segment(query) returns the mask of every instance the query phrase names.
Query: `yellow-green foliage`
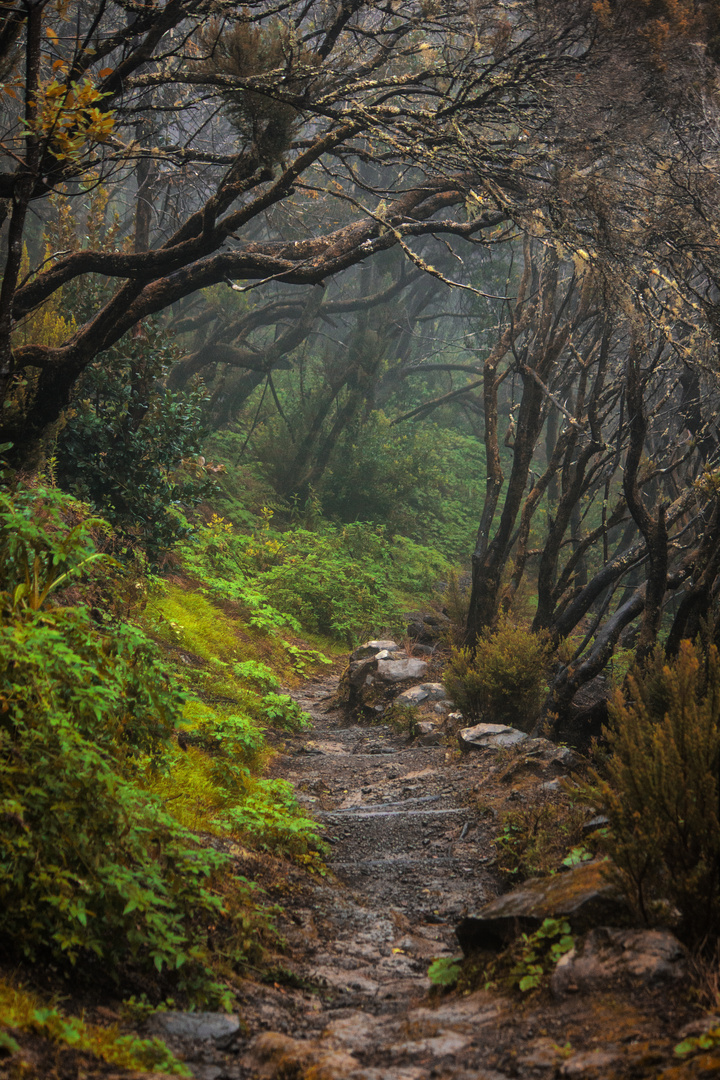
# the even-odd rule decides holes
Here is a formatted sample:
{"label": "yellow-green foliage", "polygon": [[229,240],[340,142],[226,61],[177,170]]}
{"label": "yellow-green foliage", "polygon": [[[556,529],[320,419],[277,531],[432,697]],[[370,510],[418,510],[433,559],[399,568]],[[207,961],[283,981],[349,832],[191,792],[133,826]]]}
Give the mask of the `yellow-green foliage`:
{"label": "yellow-green foliage", "polygon": [[[104,1061],[129,1069],[188,1077],[193,1074],[177,1060],[159,1038],[141,1039],[133,1035],[123,1035],[117,1026],[105,1027],[90,1024],[79,1018],[65,1016],[60,1009],[46,1006],[35,996],[0,979],[0,1028],[11,1029],[16,1033],[29,1031],[82,1052],[91,1054]],[[4,1052],[16,1053],[20,1049],[13,1036],[0,1034]]]}
{"label": "yellow-green foliage", "polygon": [[497,630],[486,632],[479,636],[475,648],[454,648],[444,676],[444,684],[451,698],[468,719],[503,723],[522,728],[528,728],[535,719],[547,689],[545,681],[550,649],[546,637],[502,621]]}
{"label": "yellow-green foliage", "polygon": [[162,771],[148,770],[144,783],[147,789],[160,796],[174,817],[186,828],[210,832],[224,831],[218,824],[218,816],[225,807],[234,805],[244,796],[251,771],[258,771],[268,756],[263,733],[249,718],[223,714],[197,700],[190,700],[183,711],[185,721],[180,730],[180,744],[169,752],[165,767]]}
{"label": "yellow-green foliage", "polygon": [[251,680],[233,679],[233,664],[250,660],[264,660],[269,662],[277,676],[286,683],[295,681],[296,677],[281,640],[265,637],[243,623],[241,631],[237,619],[228,616],[199,591],[191,591],[175,585],[170,585],[151,599],[146,616],[155,632],[166,644],[186,651],[203,662],[203,667],[193,667],[193,684],[197,689],[199,676],[203,690],[232,697],[238,701],[238,692],[242,697],[242,682]]}
{"label": "yellow-green foliage", "polygon": [[659,649],[644,672],[628,676],[629,700],[617,691],[611,711],[612,722],[607,734],[611,751],[602,777],[596,774],[592,785],[583,789],[583,795],[592,805],[601,806],[611,822],[604,845],[614,864],[616,878],[648,922],[667,915],[667,904],[680,913],[683,931],[690,940],[701,940],[707,934],[717,936],[720,925],[720,821],[718,804],[720,761],[720,660],[715,645],[704,655],[700,648],[685,640],[676,659],[668,663]]}

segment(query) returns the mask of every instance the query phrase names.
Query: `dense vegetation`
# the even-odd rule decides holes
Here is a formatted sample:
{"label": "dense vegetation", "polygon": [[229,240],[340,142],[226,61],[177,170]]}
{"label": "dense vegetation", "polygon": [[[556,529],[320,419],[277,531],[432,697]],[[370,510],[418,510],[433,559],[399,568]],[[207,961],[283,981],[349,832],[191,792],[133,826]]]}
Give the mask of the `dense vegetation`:
{"label": "dense vegetation", "polygon": [[[198,1004],[230,1002],[234,975],[258,960],[273,923],[258,889],[232,871],[233,844],[323,872],[323,840],[284,782],[267,778],[268,732],[301,731],[307,719],[284,691],[369,635],[405,634],[407,612],[445,596],[448,689],[467,717],[573,732],[585,746],[608,720],[599,771],[576,797],[604,807],[610,825],[599,847],[612,857],[616,878],[648,923],[677,911],[679,931],[697,947],[718,935],[720,549],[717,86],[718,2],[426,2],[325,4],[179,0],[24,3],[7,0],[0,29],[0,259],[0,375],[4,400],[0,426],[0,944],[5,958]],[[497,845],[519,873],[543,871],[557,844],[528,843],[531,822],[518,811]],[[127,1051],[134,1063],[164,1052],[154,1046]],[[35,1015],[34,1005],[8,998],[7,1009]],[[578,831],[571,813],[562,836]]]}

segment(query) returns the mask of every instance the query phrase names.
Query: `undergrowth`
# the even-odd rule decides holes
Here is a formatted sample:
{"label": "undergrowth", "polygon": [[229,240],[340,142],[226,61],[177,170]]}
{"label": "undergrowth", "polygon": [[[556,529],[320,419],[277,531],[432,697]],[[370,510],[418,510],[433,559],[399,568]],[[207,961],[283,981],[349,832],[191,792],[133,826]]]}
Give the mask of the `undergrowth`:
{"label": "undergrowth", "polygon": [[59,1008],[45,1005],[36,995],[0,979],[0,1026],[11,1029],[14,1034],[7,1032],[0,1034],[0,1052],[17,1053],[21,1048],[15,1036],[29,1032],[78,1051],[88,1053],[106,1062],[123,1068],[183,1077],[192,1077],[190,1070],[172,1054],[163,1041],[156,1037],[144,1039],[131,1034],[123,1034],[118,1026],[102,1027],[87,1022],[83,1019],[67,1015]]}

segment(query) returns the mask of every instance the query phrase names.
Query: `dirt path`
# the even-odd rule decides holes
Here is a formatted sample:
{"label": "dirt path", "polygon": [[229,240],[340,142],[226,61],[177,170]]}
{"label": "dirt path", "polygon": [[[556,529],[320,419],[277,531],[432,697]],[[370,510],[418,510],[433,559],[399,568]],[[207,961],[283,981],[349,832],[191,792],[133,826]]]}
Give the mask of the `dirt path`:
{"label": "dirt path", "polygon": [[273,984],[248,983],[240,1009],[241,1028],[193,1050],[177,1041],[199,1080],[362,1080],[498,1080],[572,1077],[609,1078],[677,1076],[666,1072],[684,1015],[664,991],[580,996],[560,1002],[508,1000],[480,991],[465,997],[428,997],[427,967],[432,958],[459,953],[453,929],[460,917],[497,893],[489,820],[478,813],[476,795],[488,785],[492,757],[472,754],[462,757],[450,746],[418,746],[388,726],[351,724],[331,704],[336,682],[329,680],[308,685],[294,696],[315,721],[313,730],[287,738],[273,765],[273,774],[293,781],[302,804],[327,827],[329,877],[312,881],[298,869],[274,878],[260,864],[244,867],[248,877],[264,876],[270,897],[284,906],[281,924],[286,946]]}

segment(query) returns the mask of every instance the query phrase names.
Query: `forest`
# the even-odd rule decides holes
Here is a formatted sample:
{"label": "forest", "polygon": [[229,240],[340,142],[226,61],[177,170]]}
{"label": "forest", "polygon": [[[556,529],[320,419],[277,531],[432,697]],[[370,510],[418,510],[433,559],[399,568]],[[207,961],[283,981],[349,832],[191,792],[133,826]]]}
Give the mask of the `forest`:
{"label": "forest", "polygon": [[[7,0],[0,0],[0,1048],[0,1078],[171,1075],[331,1080],[336,1075],[393,1080],[478,1076],[706,1077],[720,1069],[720,391],[720,0]],[[558,1006],[547,1065],[518,1062],[515,1042],[476,1062],[467,1046],[442,1073],[427,1046],[414,1073],[336,1039],[337,1064],[310,1052],[334,1007],[381,1015],[308,959],[292,925],[330,944],[341,931],[318,928],[330,881],[360,889],[354,874],[390,849],[361,814],[350,841],[337,816],[374,803],[380,757],[392,747],[417,769],[382,799],[408,815],[452,790],[454,802],[422,814],[467,813],[443,904],[429,911],[423,947],[389,935],[390,958],[416,957],[398,1001],[429,993],[459,1039],[455,1000],[481,993],[521,1002],[531,1034],[570,957],[588,957],[605,922],[576,923],[562,906],[518,921],[500,949],[490,908],[510,890],[593,873],[624,907],[610,934],[666,934],[686,959],[661,1036],[653,986],[628,991],[647,1057],[591,1062],[567,1005]],[[239,1015],[231,1056],[198,1066],[163,1017]],[[412,921],[435,840],[407,835],[420,877],[398,878],[383,903]],[[323,1003],[315,1027],[279,1019],[283,994]],[[341,780],[324,759],[349,754],[359,755],[354,776]],[[519,779],[533,755],[543,764],[534,789]],[[413,795],[426,760],[439,776]],[[252,1011],[272,993],[272,1018]],[[369,1041],[400,1038],[381,1024]],[[510,730],[511,743],[477,742]]]}

